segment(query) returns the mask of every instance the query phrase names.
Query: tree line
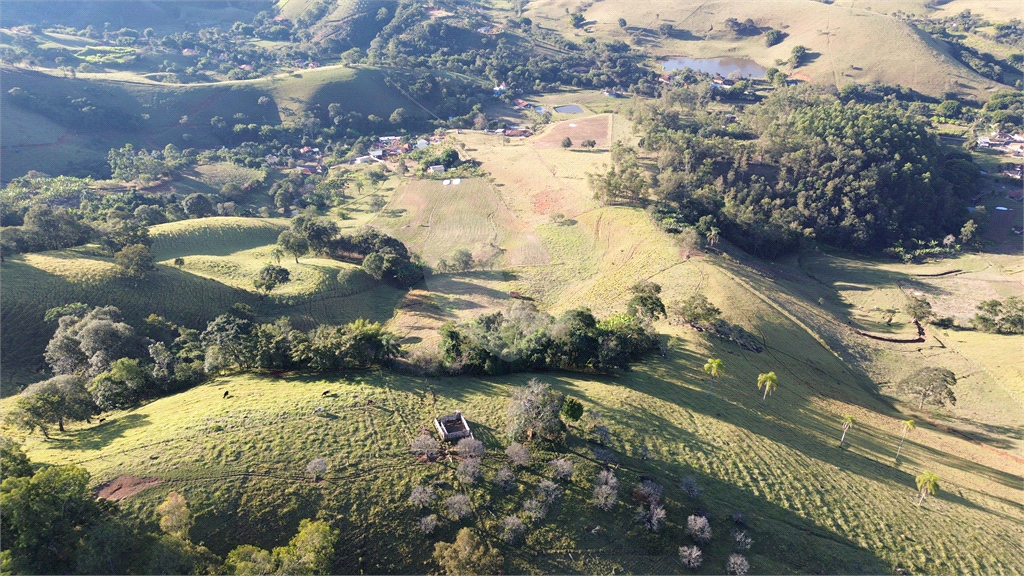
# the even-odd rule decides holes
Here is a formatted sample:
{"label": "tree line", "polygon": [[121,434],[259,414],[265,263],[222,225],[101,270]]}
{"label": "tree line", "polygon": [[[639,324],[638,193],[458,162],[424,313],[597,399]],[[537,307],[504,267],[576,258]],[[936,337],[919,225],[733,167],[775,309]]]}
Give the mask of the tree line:
{"label": "tree line", "polygon": [[270,323],[258,323],[250,307],[237,303],[231,311],[214,319],[202,331],[176,325],[154,314],[146,319],[143,326],[134,327],[124,322],[118,309],[112,306],[92,308],[78,303],[50,310],[47,319],[58,318],[59,325],[46,348],[45,357],[54,377],[25,387],[7,417],[10,423],[48,435],[52,425],[63,431],[66,422],[88,420],[105,411],[134,406],[140,402],[183,390],[216,375],[239,372],[266,371],[304,371],[321,372],[388,364],[401,353],[395,336],[380,324],[359,319],[346,325],[321,325],[307,331],[295,330],[286,317]]}
{"label": "tree line", "polygon": [[651,285],[635,285],[634,290],[647,292],[635,293],[628,311],[598,320],[589,309],[573,309],[556,318],[541,312],[527,303],[519,302],[506,313],[498,312],[481,315],[469,322],[460,324],[449,322],[439,328],[441,338],[440,351],[444,368],[451,374],[498,374],[556,369],[593,372],[604,372],[615,369],[629,369],[630,364],[658,345],[649,321],[665,315],[664,306]]}

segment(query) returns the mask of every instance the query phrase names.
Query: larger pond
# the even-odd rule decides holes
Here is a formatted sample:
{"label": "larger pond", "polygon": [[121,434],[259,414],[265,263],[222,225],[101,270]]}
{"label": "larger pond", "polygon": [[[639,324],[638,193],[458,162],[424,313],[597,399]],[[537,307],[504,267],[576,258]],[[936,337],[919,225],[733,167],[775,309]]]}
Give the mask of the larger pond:
{"label": "larger pond", "polygon": [[710,74],[717,74],[726,77],[735,72],[742,77],[763,77],[766,69],[750,59],[740,58],[712,58],[706,59],[683,57],[671,57],[659,61],[666,71],[682,70],[688,68]]}

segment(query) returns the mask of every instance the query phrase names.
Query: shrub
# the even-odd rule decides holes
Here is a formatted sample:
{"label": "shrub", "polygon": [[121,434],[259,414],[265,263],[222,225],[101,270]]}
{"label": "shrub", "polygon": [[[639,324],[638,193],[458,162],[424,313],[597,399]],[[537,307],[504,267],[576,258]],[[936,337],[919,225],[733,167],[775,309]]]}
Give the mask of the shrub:
{"label": "shrub", "polygon": [[516,479],[514,474],[509,467],[505,466],[499,470],[494,479],[494,483],[500,488],[505,491],[511,491],[515,486]]}
{"label": "shrub", "polygon": [[696,542],[700,544],[706,544],[712,540],[712,531],[707,518],[703,516],[692,515],[687,518],[687,526],[685,532],[689,536]]}
{"label": "shrub", "polygon": [[449,497],[445,501],[445,509],[449,517],[454,520],[460,520],[471,514],[472,510],[469,497],[463,494],[457,494]]}
{"label": "shrub", "polygon": [[696,546],[684,546],[679,548],[679,558],[683,565],[692,570],[696,570],[699,569],[703,562],[703,555],[701,550]]}
{"label": "shrub", "polygon": [[552,503],[563,495],[563,491],[561,487],[551,480],[542,480],[538,485],[537,489],[538,493],[538,499],[546,503]]}
{"label": "shrub", "polygon": [[469,528],[462,528],[458,533],[453,543],[439,542],[435,544],[434,558],[446,574],[496,574],[505,561],[498,551],[478,538],[473,530]]}
{"label": "shrub", "polygon": [[595,480],[595,487],[593,493],[593,500],[596,507],[604,511],[610,511],[616,503],[618,495],[619,481],[611,470],[602,470],[598,474]]}
{"label": "shrub", "polygon": [[544,518],[547,513],[547,506],[541,501],[534,499],[528,499],[523,504],[523,510],[525,515],[532,522],[536,522]]}
{"label": "shrub", "polygon": [[551,469],[552,477],[558,480],[569,480],[574,472],[574,465],[573,461],[566,458],[560,458],[552,460],[548,464]]}
{"label": "shrub", "polygon": [[581,402],[571,397],[566,397],[561,409],[561,415],[565,417],[565,418],[574,422],[579,420],[582,417],[584,409]]}
{"label": "shrub", "polygon": [[437,526],[438,522],[438,518],[436,514],[432,514],[421,518],[419,522],[419,526],[422,532],[426,534],[431,534]]}
{"label": "shrub", "polygon": [[739,554],[730,554],[726,563],[726,570],[727,574],[742,576],[746,575],[749,570],[749,564],[745,557]]}
{"label": "shrub", "polygon": [[526,529],[526,525],[519,516],[511,515],[503,518],[501,522],[501,529],[500,536],[503,541],[508,544],[512,544],[522,536]]}
{"label": "shrub", "polygon": [[655,504],[659,502],[663,493],[663,487],[650,479],[646,479],[641,481],[634,490],[634,498],[642,502],[651,504]]}
{"label": "shrub", "polygon": [[327,472],[327,461],[323,458],[318,458],[309,462],[306,468],[306,472],[312,476],[314,482]]}
{"label": "shrub", "polygon": [[480,464],[480,460],[475,458],[472,458],[461,461],[457,469],[457,476],[460,482],[464,484],[471,485],[475,483],[482,475]]}
{"label": "shrub", "polygon": [[422,434],[411,442],[410,449],[415,455],[425,457],[429,459],[433,459],[437,456],[439,449],[438,441],[434,437],[427,434]]}
{"label": "shrub", "polygon": [[530,458],[529,450],[523,445],[519,443],[513,443],[506,449],[505,453],[513,465],[517,467],[523,467],[529,464]]}
{"label": "shrub", "polygon": [[653,532],[658,532],[662,526],[666,517],[666,513],[663,506],[654,502],[646,510],[642,504],[635,520],[641,523],[646,530]]}
{"label": "shrub", "polygon": [[485,453],[485,449],[482,442],[473,438],[463,438],[457,443],[456,450],[461,458],[471,458],[480,459],[484,457]]}
{"label": "shrub", "polygon": [[703,489],[698,484],[695,478],[688,476],[680,483],[680,487],[689,498],[696,499],[702,495]]}
{"label": "shrub", "polygon": [[593,491],[593,502],[596,508],[606,512],[611,510],[617,502],[617,490],[611,486],[607,485],[596,485]]}
{"label": "shrub", "polygon": [[753,542],[751,538],[746,531],[735,531],[732,533],[734,544],[737,550],[748,550],[752,546]]}
{"label": "shrub", "polygon": [[409,501],[415,506],[424,507],[428,506],[436,497],[434,491],[427,487],[420,485],[413,488]]}

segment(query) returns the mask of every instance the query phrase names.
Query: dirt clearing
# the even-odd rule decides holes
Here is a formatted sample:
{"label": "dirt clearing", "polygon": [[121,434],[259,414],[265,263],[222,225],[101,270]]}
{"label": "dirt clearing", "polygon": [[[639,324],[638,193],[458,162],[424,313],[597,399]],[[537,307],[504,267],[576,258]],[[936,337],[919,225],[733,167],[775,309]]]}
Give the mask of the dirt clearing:
{"label": "dirt clearing", "polygon": [[110,500],[117,502],[124,500],[148,488],[156,486],[163,483],[163,480],[155,478],[143,478],[127,475],[122,475],[102,485],[98,488],[97,495],[98,498]]}
{"label": "dirt clearing", "polygon": [[607,148],[610,144],[610,115],[604,114],[585,118],[567,120],[553,124],[550,129],[533,139],[535,149],[543,149],[560,148],[563,138],[568,137],[572,140],[573,148],[578,148],[581,142],[588,139],[595,140],[597,148]]}

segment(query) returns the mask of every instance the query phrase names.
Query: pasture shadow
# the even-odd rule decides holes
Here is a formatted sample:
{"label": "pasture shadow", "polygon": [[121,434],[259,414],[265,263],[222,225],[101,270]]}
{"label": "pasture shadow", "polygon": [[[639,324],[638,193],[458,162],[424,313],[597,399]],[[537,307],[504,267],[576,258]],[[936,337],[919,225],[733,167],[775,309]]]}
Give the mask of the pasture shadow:
{"label": "pasture shadow", "polygon": [[51,441],[57,443],[62,449],[77,450],[100,450],[114,440],[123,437],[128,430],[140,427],[149,424],[148,416],[136,413],[131,413],[118,418],[106,420],[91,427],[68,433],[62,437],[51,437]]}
{"label": "pasture shadow", "polygon": [[702,38],[693,34],[692,32],[686,29],[675,28],[667,34],[667,38],[683,41],[695,41],[702,40]]}

